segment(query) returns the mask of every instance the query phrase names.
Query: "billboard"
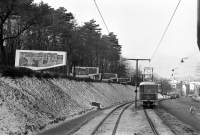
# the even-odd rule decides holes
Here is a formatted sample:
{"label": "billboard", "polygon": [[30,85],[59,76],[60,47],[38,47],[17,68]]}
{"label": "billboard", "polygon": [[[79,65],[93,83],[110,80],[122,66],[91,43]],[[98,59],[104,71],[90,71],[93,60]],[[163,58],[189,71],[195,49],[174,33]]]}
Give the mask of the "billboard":
{"label": "billboard", "polygon": [[102,80],[104,81],[108,81],[113,79],[117,79],[118,75],[119,74],[113,73],[103,73],[103,77],[102,74],[101,72],[100,79],[102,75]]}
{"label": "billboard", "polygon": [[[99,73],[99,67],[75,67],[75,73],[77,77],[85,77],[93,75],[98,75]],[[72,67],[72,75],[74,72],[74,67]]]}
{"label": "billboard", "polygon": [[103,73],[103,78],[101,79],[115,79],[119,76],[117,74],[113,73]]}
{"label": "billboard", "polygon": [[15,66],[18,67],[24,67],[29,68],[33,70],[39,70],[51,68],[55,67],[62,66],[66,65],[66,61],[67,53],[62,51],[44,51],[26,50],[16,50],[15,62]]}
{"label": "billboard", "polygon": [[118,82],[121,83],[126,83],[131,82],[131,78],[118,78]]}

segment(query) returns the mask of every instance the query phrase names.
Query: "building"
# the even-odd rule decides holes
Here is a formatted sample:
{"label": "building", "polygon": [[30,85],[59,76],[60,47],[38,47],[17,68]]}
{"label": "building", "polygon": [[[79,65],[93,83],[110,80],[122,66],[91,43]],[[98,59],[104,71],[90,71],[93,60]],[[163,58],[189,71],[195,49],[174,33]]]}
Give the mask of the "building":
{"label": "building", "polygon": [[194,97],[200,97],[200,82],[190,82],[190,94],[193,94]]}
{"label": "building", "polygon": [[183,96],[187,95],[187,93],[188,89],[187,91],[188,88],[186,83],[182,81],[179,81],[174,79],[170,81],[170,84],[174,92],[178,93],[179,95]]}
{"label": "building", "polygon": [[172,88],[172,89],[176,89],[177,87],[177,85],[178,81],[174,79],[172,80],[170,80],[170,84]]}

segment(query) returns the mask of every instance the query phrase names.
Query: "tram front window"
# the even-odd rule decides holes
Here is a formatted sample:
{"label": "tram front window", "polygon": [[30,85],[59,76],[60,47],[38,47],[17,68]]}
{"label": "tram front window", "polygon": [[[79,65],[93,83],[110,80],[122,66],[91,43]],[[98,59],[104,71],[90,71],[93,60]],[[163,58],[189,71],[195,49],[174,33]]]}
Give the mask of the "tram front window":
{"label": "tram front window", "polygon": [[147,85],[143,86],[140,86],[140,92],[143,93],[157,93],[158,91],[158,86],[156,85]]}

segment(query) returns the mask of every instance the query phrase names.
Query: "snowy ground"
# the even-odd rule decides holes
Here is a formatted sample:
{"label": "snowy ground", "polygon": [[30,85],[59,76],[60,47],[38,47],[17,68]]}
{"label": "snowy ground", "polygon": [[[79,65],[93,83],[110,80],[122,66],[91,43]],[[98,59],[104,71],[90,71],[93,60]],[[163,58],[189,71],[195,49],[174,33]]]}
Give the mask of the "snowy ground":
{"label": "snowy ground", "polygon": [[[91,104],[91,102],[97,102],[101,103],[101,107],[105,107],[121,101],[132,101],[135,97],[135,88],[132,86],[128,86],[119,84],[97,83],[90,83],[82,82],[70,81],[66,79],[51,79],[47,80],[34,78],[28,78],[26,77],[18,79],[12,79],[0,77],[0,82],[0,135],[12,135],[18,134],[31,135],[43,130],[50,128],[69,119],[73,116],[77,116],[92,110],[94,108]],[[159,94],[159,99],[167,98]]]}
{"label": "snowy ground", "polygon": [[[153,133],[144,113],[143,109],[135,109],[134,105],[133,103],[124,113],[120,121],[116,134],[119,135],[152,135],[155,133]],[[162,110],[160,110],[160,115],[162,115],[165,120],[168,120],[173,128],[181,135],[184,135],[193,134],[194,132],[192,128],[190,129],[187,127],[182,123],[172,116]],[[112,109],[111,109],[104,111],[102,114],[97,116],[84,125],[77,131],[72,135],[87,135],[91,134],[93,130],[99,123]],[[153,121],[157,131],[162,135],[174,135],[174,134],[167,125],[165,125],[163,121],[157,115],[152,109],[148,109],[147,112],[152,121]],[[113,128],[116,121],[116,118],[112,117],[112,119],[108,120],[103,125],[102,130],[101,128],[97,131],[99,135],[105,135],[112,134]],[[114,115],[118,114],[115,111]]]}
{"label": "snowy ground", "polygon": [[25,77],[20,79],[12,79],[0,77],[0,105],[1,109],[0,114],[0,135],[20,134],[32,134],[45,129],[49,128],[58,123],[60,123],[74,116],[79,115],[88,111],[94,108],[90,103],[95,101],[101,103],[102,107],[108,106],[121,101],[129,101],[134,99],[134,93],[135,88],[132,86],[127,86],[118,84],[98,83],[90,83],[82,82],[70,81],[66,79],[51,79],[47,80],[34,78],[29,78]]}
{"label": "snowy ground", "polygon": [[158,93],[158,99],[168,99],[170,97],[166,95],[160,95],[162,94]]}

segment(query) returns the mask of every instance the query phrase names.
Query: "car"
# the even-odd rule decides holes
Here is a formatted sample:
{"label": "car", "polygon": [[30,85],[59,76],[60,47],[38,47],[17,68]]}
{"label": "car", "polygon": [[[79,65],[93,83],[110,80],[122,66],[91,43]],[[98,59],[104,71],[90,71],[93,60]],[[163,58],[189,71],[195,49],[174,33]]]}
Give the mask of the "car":
{"label": "car", "polygon": [[177,99],[178,97],[179,99],[179,94],[178,93],[175,94]]}
{"label": "car", "polygon": [[171,94],[170,97],[170,99],[176,99],[176,95],[175,94]]}
{"label": "car", "polygon": [[172,92],[169,94],[169,98],[172,99],[176,99],[177,98],[176,93]]}

